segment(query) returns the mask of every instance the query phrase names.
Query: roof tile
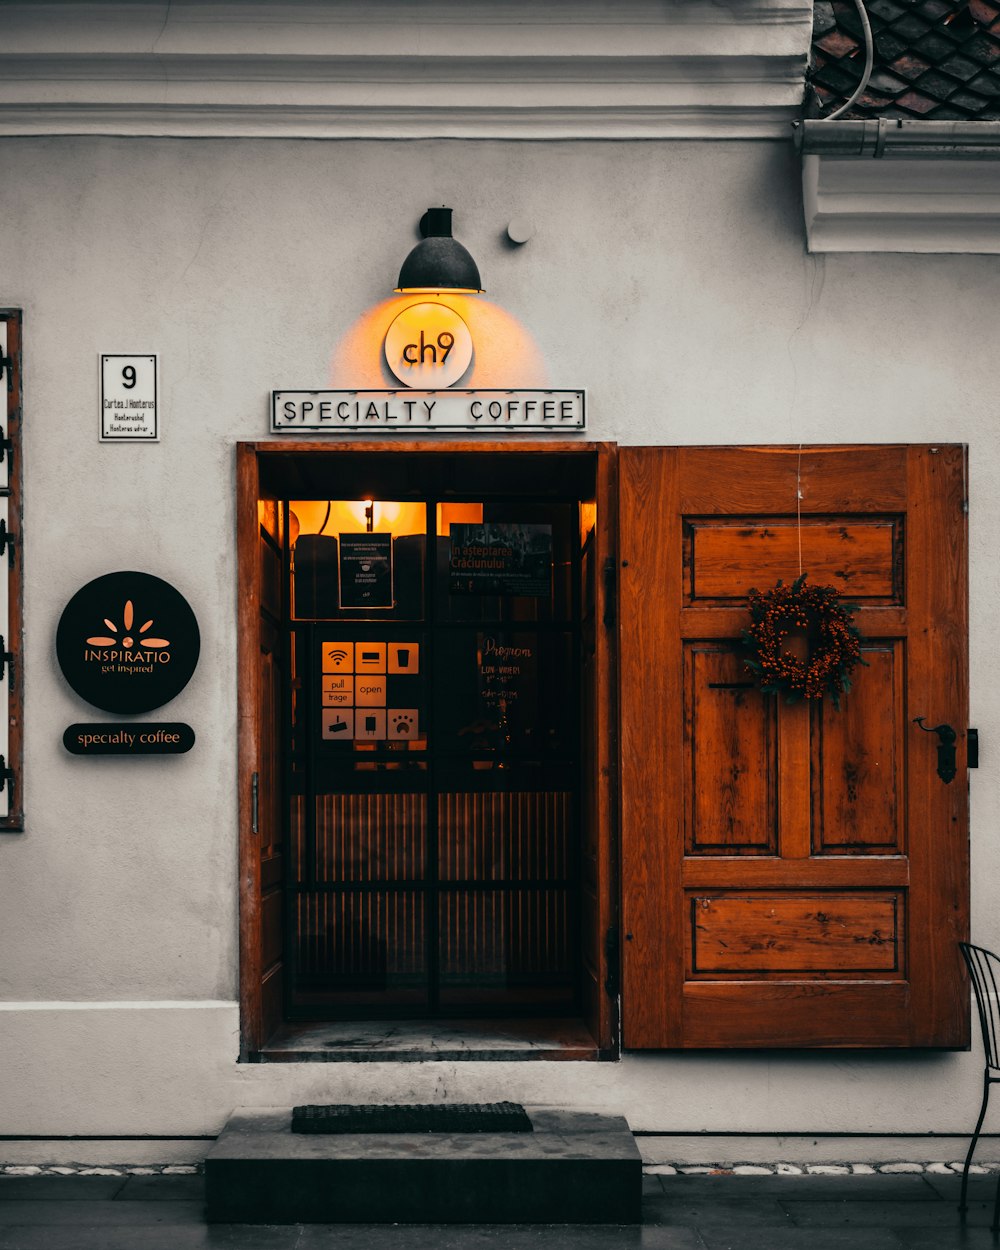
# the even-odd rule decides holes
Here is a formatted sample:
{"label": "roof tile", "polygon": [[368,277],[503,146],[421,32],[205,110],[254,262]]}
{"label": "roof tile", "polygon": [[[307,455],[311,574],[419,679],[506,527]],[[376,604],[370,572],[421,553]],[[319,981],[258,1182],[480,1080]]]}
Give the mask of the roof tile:
{"label": "roof tile", "polygon": [[979,72],[980,66],[974,61],[958,53],[954,53],[940,62],[939,68],[943,71],[962,81],[967,81]]}
{"label": "roof tile", "polygon": [[981,31],[963,44],[963,53],[984,65],[992,65],[1000,60],[1000,40]]}
{"label": "roof tile", "polygon": [[916,40],[930,31],[932,26],[914,13],[910,12],[893,24],[893,29],[904,38]]}
{"label": "roof tile", "polygon": [[891,67],[896,73],[907,79],[915,79],[932,68],[931,63],[911,53],[907,53],[891,62]]}
{"label": "roof tile", "polygon": [[874,39],[876,58],[878,62],[887,63],[907,50],[908,45],[906,41],[901,39],[889,30],[885,30],[876,35]]}
{"label": "roof tile", "polygon": [[871,0],[866,6],[869,16],[875,15],[891,22],[905,14],[906,9],[894,0]]}
{"label": "roof tile", "polygon": [[987,0],[969,0],[968,8],[970,13],[981,26],[989,26],[1000,14],[1000,6]]}
{"label": "roof tile", "polygon": [[930,22],[935,22],[939,19],[943,18],[953,11],[954,5],[947,0],[922,0],[915,6],[923,18]]}
{"label": "roof tile", "polygon": [[984,96],[1000,96],[1000,75],[994,75],[984,72],[970,82],[969,87]]}
{"label": "roof tile", "polygon": [[814,40],[820,36],[836,28],[837,23],[833,11],[832,4],[827,0],[816,0],[813,15],[813,34]]}
{"label": "roof tile", "polygon": [[[816,46],[820,47],[837,58],[844,56],[859,47],[858,41],[841,30],[835,30],[815,41]],[[973,73],[978,72],[979,66],[972,62]]]}
{"label": "roof tile", "polygon": [[[922,117],[941,120],[975,119],[990,120],[1000,111],[1000,0],[866,0],[874,36],[875,68],[865,93],[853,104],[846,117]],[[812,79],[816,84],[812,107],[819,106],[821,115],[842,103],[854,90],[860,80],[863,37],[855,0],[816,0]]]}
{"label": "roof tile", "polygon": [[949,105],[962,108],[967,112],[979,113],[989,104],[989,100],[977,94],[962,88],[952,94],[949,100]]}
{"label": "roof tile", "polygon": [[954,44],[937,32],[930,32],[917,40],[915,45],[921,54],[933,64],[939,63],[953,54],[955,49]]}
{"label": "roof tile", "polygon": [[964,111],[945,106],[940,106],[934,111],[932,120],[941,121],[960,121],[967,120],[967,115]]}
{"label": "roof tile", "polygon": [[878,91],[885,92],[894,97],[908,89],[908,83],[884,69],[880,69],[873,72],[869,81],[871,87]]}
{"label": "roof tile", "polygon": [[920,91],[942,101],[949,98],[958,88],[960,84],[950,77],[936,70],[932,70],[918,78],[916,85]]}
{"label": "roof tile", "polygon": [[814,68],[811,75],[812,81],[835,92],[846,96],[851,94],[859,81],[860,74],[851,75],[842,69],[835,62]]}
{"label": "roof tile", "polygon": [[924,116],[939,106],[938,101],[915,90],[911,90],[898,98],[896,102],[899,106],[919,115]]}

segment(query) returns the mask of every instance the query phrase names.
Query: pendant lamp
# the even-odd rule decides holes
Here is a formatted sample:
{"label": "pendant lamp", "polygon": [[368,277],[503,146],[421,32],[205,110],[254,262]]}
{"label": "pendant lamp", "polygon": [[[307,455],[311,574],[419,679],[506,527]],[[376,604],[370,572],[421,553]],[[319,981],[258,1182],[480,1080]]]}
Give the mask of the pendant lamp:
{"label": "pendant lamp", "polygon": [[447,292],[469,294],[485,293],[476,263],[466,248],[452,237],[452,209],[446,207],[428,208],[420,221],[420,230],[423,238],[411,251],[403,262],[395,291],[403,294]]}

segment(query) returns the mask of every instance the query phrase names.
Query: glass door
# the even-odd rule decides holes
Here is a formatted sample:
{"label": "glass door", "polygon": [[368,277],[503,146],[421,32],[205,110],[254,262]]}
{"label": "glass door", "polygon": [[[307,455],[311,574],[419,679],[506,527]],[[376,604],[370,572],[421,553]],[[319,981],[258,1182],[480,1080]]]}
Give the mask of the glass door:
{"label": "glass door", "polygon": [[579,1011],[580,649],[580,506],[578,500],[502,497],[464,501],[427,497],[414,502],[290,500],[288,521],[289,621],[286,781],[290,812],[286,882],[287,1013],[291,1018],[557,1014]]}

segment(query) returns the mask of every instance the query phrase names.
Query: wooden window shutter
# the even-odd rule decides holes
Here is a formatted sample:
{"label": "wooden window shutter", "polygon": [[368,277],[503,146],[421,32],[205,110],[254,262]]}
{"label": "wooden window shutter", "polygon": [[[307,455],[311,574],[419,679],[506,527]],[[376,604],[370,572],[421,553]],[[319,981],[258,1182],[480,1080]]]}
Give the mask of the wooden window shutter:
{"label": "wooden window shutter", "polygon": [[[960,1047],[969,1044],[969,1000],[957,946],[968,925],[968,839],[965,752],[967,717],[967,552],[964,447],[861,446],[822,448],[621,448],[621,688],[623,1039],[625,1047]],[[838,712],[829,699],[791,704],[757,690],[740,658],[747,592],[796,578],[801,564],[813,584],[833,584],[856,606],[866,661]],[[937,738],[913,723],[918,716],[957,730],[958,774],[947,784],[937,775]]]}

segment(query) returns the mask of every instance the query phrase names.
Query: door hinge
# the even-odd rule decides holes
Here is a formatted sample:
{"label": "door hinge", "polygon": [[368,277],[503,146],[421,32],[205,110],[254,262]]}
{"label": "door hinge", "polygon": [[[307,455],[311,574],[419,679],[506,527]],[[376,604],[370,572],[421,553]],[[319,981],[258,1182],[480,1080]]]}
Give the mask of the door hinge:
{"label": "door hinge", "polygon": [[252,834],[259,834],[259,774],[255,771],[252,775],[251,814],[251,818]]}
{"label": "door hinge", "polygon": [[15,775],[13,770],[7,767],[5,757],[0,754],[0,793],[8,790],[8,808],[12,807],[13,801]]}
{"label": "door hinge", "polygon": [[4,355],[0,349],[0,380],[6,375],[6,388],[9,393],[13,391],[13,383],[12,379],[13,371],[13,357],[10,355]]}
{"label": "door hinge", "polygon": [[9,531],[5,520],[0,517],[0,557],[6,550],[9,565],[13,567],[14,561],[14,546],[17,540],[14,534]]}
{"label": "door hinge", "polygon": [[4,635],[0,634],[0,682],[5,676],[9,676],[9,683],[13,686],[14,653],[10,651],[6,650],[6,643]]}
{"label": "door hinge", "polygon": [[604,603],[603,624],[609,628],[615,624],[616,614],[616,560],[612,557],[607,557],[604,562],[603,570],[604,582]]}
{"label": "door hinge", "polygon": [[979,767],[979,737],[978,728],[969,728],[967,731],[967,767],[971,769]]}
{"label": "door hinge", "polygon": [[0,463],[3,463],[8,452],[12,453],[13,447],[12,441],[6,434],[4,427],[0,426]]}
{"label": "door hinge", "polygon": [[612,925],[607,929],[604,944],[604,950],[606,962],[606,975],[604,986],[607,995],[613,998],[617,996],[619,989],[619,932],[616,925]]}

